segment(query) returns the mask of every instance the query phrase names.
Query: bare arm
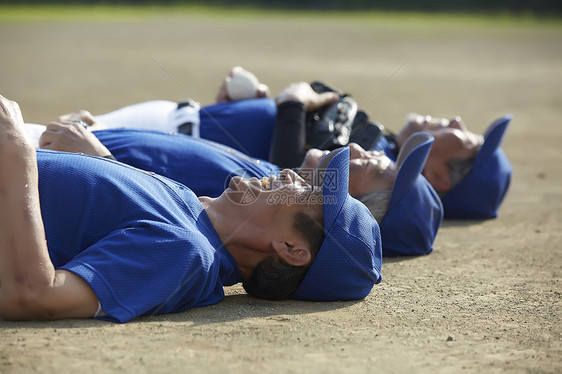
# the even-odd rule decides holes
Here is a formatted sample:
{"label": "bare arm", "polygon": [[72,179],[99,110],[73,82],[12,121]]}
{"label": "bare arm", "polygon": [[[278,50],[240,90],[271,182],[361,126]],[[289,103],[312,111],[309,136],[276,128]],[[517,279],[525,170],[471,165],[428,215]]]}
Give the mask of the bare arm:
{"label": "bare arm", "polygon": [[63,270],[55,270],[48,253],[39,202],[37,161],[35,150],[25,137],[21,113],[18,104],[0,96],[0,289],[0,316],[7,319],[50,319],[91,317],[97,309],[97,298],[86,282],[74,274]]}

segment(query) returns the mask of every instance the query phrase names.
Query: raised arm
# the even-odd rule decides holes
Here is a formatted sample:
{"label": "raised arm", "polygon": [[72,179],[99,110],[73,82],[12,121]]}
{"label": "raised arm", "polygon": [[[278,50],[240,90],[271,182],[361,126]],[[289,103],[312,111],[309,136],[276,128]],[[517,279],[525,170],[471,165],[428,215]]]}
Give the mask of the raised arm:
{"label": "raised arm", "polygon": [[55,270],[49,256],[41,213],[38,186],[38,171],[35,150],[26,138],[22,116],[18,104],[0,96],[0,317],[7,319],[42,319],[83,318],[93,316],[97,309],[97,297],[83,279],[65,270]]}
{"label": "raised arm", "polygon": [[[227,92],[227,86],[229,81],[236,75],[241,73],[245,71],[245,69],[239,66],[233,67],[223,79],[220,86],[219,91],[216,97],[216,103],[235,101],[231,98],[230,98]],[[265,98],[270,96],[270,91],[269,87],[265,84],[259,83],[257,87],[256,96],[255,98]]]}
{"label": "raised arm", "polygon": [[319,93],[315,92],[309,84],[305,82],[300,82],[291,84],[277,95],[276,100],[278,108],[273,141],[271,149],[269,161],[277,165],[281,168],[292,168],[299,167],[304,159],[307,149],[305,148],[306,142],[306,112],[311,111],[338,100],[339,96],[336,92],[329,92]]}

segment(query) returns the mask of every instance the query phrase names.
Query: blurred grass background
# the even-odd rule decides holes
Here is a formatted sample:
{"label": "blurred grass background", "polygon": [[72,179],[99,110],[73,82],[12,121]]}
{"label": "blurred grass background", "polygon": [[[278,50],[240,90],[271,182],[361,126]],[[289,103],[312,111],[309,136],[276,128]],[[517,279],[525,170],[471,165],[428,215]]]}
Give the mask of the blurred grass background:
{"label": "blurred grass background", "polygon": [[99,114],[133,103],[155,99],[179,100],[190,96],[204,104],[212,103],[222,78],[231,66],[241,65],[252,71],[276,93],[292,81],[322,80],[352,94],[366,111],[375,119],[394,128],[399,126],[409,111],[449,116],[461,113],[469,123],[477,123],[476,129],[485,128],[495,115],[516,111],[521,120],[534,120],[546,115],[545,106],[562,104],[559,93],[562,23],[558,17],[546,17],[532,13],[479,13],[348,11],[333,10],[327,11],[204,6],[200,5],[139,6],[123,5],[0,5],[0,44],[4,57],[1,62],[0,93],[20,102],[27,121],[44,123],[61,114],[83,108]]}

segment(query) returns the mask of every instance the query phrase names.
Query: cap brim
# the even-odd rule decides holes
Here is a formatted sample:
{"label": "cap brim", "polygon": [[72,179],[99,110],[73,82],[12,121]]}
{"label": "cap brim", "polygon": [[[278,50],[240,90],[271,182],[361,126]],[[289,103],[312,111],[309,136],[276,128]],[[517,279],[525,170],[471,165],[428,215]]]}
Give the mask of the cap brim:
{"label": "cap brim", "polygon": [[336,206],[325,204],[323,210],[325,231],[328,231],[335,220],[348,194],[349,178],[349,158],[350,152],[348,147],[343,147],[335,150],[323,157],[313,172],[312,181],[312,185],[322,187],[322,194],[325,201],[331,201],[336,202]]}
{"label": "cap brim", "polygon": [[422,171],[426,160],[429,154],[434,138],[428,133],[419,132],[410,136],[402,147],[396,161],[396,166],[398,170],[396,178],[393,186],[391,198],[389,204],[389,210],[401,200],[414,185]]}
{"label": "cap brim", "polygon": [[[313,173],[312,180],[312,185],[317,186],[322,186],[324,181],[323,174],[329,167],[330,163],[337,155],[342,155],[347,152],[347,159],[349,163],[349,149],[346,147],[342,148],[339,148],[325,155],[320,161],[316,167]],[[334,165],[331,166],[334,167]]]}
{"label": "cap brim", "polygon": [[484,142],[475,160],[476,165],[481,159],[486,159],[492,155],[499,147],[504,135],[507,128],[512,118],[512,115],[507,115],[499,118],[492,123],[488,128],[484,136]]}
{"label": "cap brim", "polygon": [[442,198],[446,218],[463,219],[484,219],[497,217],[499,207],[509,187],[512,171],[511,165],[501,149],[500,144],[512,117],[511,115],[505,115],[494,121],[489,127],[484,136],[484,141],[474,161],[472,168],[468,174]]}

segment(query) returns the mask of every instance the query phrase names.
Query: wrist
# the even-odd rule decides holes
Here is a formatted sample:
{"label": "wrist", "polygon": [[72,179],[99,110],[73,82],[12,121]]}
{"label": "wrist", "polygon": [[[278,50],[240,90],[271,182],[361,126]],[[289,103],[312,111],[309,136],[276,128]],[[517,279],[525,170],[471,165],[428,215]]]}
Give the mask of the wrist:
{"label": "wrist", "polygon": [[1,159],[4,160],[10,160],[10,163],[27,163],[30,161],[35,162],[36,156],[36,151],[34,147],[24,138],[16,138],[18,137],[10,139],[7,143],[0,144],[0,153],[2,154]]}
{"label": "wrist", "polygon": [[286,102],[299,102],[298,98],[292,95],[279,95],[275,97],[275,101],[278,106]]}
{"label": "wrist", "polygon": [[288,100],[277,104],[278,108],[278,111],[285,110],[303,110],[305,109],[305,105],[301,102],[294,100]]}

